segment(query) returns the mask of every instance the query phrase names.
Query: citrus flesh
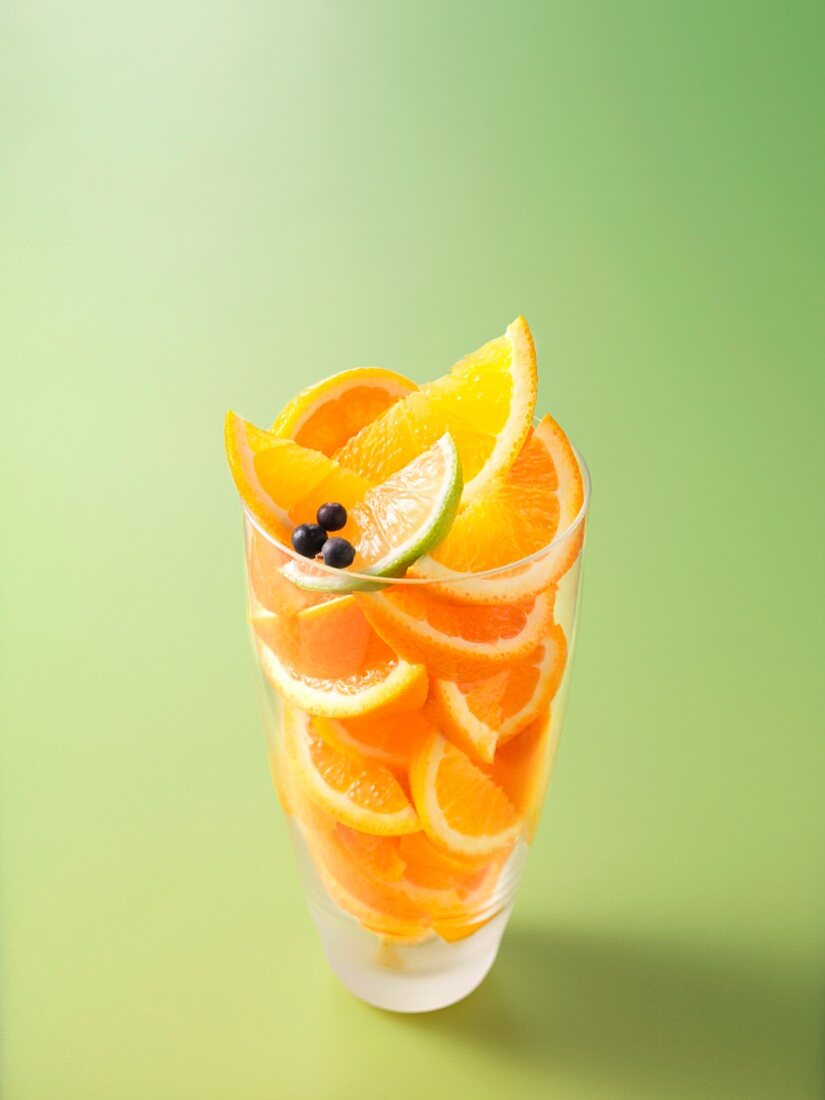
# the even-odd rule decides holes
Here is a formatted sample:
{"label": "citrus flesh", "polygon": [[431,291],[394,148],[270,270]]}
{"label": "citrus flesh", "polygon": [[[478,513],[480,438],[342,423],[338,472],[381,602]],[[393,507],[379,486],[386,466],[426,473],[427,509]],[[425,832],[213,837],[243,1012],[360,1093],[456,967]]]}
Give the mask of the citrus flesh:
{"label": "citrus flesh", "polygon": [[270,430],[276,435],[293,440],[304,447],[319,451],[329,456],[345,445],[354,434],[374,420],[393,404],[416,390],[415,384],[393,371],[377,368],[357,368],[341,372],[304,389],[287,404],[275,420]]}
{"label": "citrus flesh", "polygon": [[383,481],[449,431],[457,446],[464,474],[463,503],[469,501],[514,461],[528,433],[535,405],[537,386],[535,350],[527,322],[520,316],[498,337],[456,364],[446,376],[424,385],[392,406],[348,440],[335,455],[340,463],[374,481]]}

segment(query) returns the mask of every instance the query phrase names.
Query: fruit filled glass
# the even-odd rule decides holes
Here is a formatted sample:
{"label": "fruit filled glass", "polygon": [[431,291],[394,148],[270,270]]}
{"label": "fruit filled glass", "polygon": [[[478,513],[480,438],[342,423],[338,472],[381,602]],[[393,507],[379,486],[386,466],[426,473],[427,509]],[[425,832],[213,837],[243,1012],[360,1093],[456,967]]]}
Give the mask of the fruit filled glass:
{"label": "fruit filled glass", "polygon": [[332,968],[353,992],[373,1005],[399,1011],[425,1011],[453,1003],[478,986],[495,959],[556,755],[572,653],[589,487],[585,465],[551,416],[535,421],[536,365],[532,337],[521,317],[501,336],[460,362],[447,375],[420,387],[387,370],[346,371],[298,394],[266,432],[228,413],[225,434],[228,459],[243,505],[250,622],[266,699],[268,747],[273,779],[295,843],[311,912]]}

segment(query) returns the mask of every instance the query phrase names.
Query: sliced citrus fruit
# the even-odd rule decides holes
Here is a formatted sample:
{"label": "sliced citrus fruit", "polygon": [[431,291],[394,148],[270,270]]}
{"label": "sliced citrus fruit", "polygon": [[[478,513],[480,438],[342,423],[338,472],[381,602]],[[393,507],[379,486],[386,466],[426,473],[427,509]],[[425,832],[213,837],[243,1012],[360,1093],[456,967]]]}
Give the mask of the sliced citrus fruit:
{"label": "sliced citrus fruit", "polygon": [[395,883],[383,881],[368,874],[364,868],[350,858],[334,834],[305,833],[304,838],[322,882],[332,900],[369,930],[387,938],[413,942],[421,938],[429,923],[423,906],[412,899]]}
{"label": "sliced citrus fruit", "polygon": [[[410,575],[443,583],[450,596],[488,602],[525,598],[556,582],[571,565],[581,546],[582,528],[564,535],[579,516],[584,500],[584,483],[576,456],[561,428],[550,416],[545,416],[530,436],[512,466],[472,499],[459,515],[445,538],[431,553],[415,563]],[[490,578],[455,577],[456,573],[465,575],[509,566],[517,566]],[[540,555],[557,534],[561,537],[557,546]],[[517,565],[522,559],[538,554],[526,567]]]}
{"label": "sliced citrus fruit", "polygon": [[458,572],[478,572],[517,562],[548,545],[556,533],[559,518],[558,481],[555,466],[547,445],[548,417],[529,436],[513,464],[495,479],[466,506],[446,536],[432,553],[436,560]]}
{"label": "sliced citrus fruit", "polygon": [[281,615],[289,615],[331,599],[328,594],[311,592],[299,588],[283,575],[282,569],[291,559],[285,550],[250,524],[247,528],[248,536],[247,559],[249,583],[255,598],[262,608]]}
{"label": "sliced citrus fruit", "polygon": [[[318,505],[327,501],[340,501],[349,509],[364,496],[370,485],[367,480],[321,453],[258,428],[229,411],[225,423],[225,446],[230,469],[237,489],[243,501],[265,530],[281,542],[288,543],[294,525],[304,522],[314,522]],[[348,538],[352,531],[349,525],[340,533]]]}
{"label": "sliced citrus fruit", "polygon": [[419,591],[414,587],[395,586],[383,593],[356,593],[355,598],[376,630],[404,660],[424,663],[435,677],[448,679],[473,678],[491,674],[505,665],[521,659],[531,652],[548,632],[552,619],[552,598],[545,592],[524,603],[492,606],[455,603]]}
{"label": "sliced citrus fruit", "polygon": [[547,705],[555,694],[564,671],[567,647],[564,632],[559,624],[554,624],[541,644],[523,660],[508,666],[490,676],[468,681],[433,680],[430,685],[428,707],[435,721],[447,736],[472,756],[484,762],[491,762],[498,748],[525,728]]}
{"label": "sliced citrus fruit", "polygon": [[378,368],[357,368],[341,372],[304,389],[288,403],[273,423],[271,430],[274,434],[291,439],[302,445],[330,456],[362,428],[371,422],[399,399],[405,397],[416,390],[415,384],[398,373]]}
{"label": "sliced citrus fruit", "polygon": [[534,344],[526,321],[520,316],[499,336],[455,365],[448,375],[424,385],[392,406],[352,437],[334,456],[344,465],[374,481],[383,481],[449,431],[459,451],[464,475],[463,503],[468,502],[514,461],[529,431],[536,397],[537,379]]}
{"label": "sliced citrus fruit", "polygon": [[318,718],[315,723],[318,734],[339,751],[377,761],[394,770],[407,770],[413,753],[434,728],[433,722],[423,710],[388,715],[366,715],[344,720]]}
{"label": "sliced citrus fruit", "polygon": [[399,838],[395,836],[373,835],[353,829],[338,822],[334,827],[333,834],[342,851],[346,853],[349,860],[371,877],[383,882],[397,882],[402,879],[405,869],[405,863],[399,852]]}
{"label": "sliced citrus fruit", "polygon": [[[356,555],[352,570],[380,577],[401,575],[409,565],[442,539],[454,520],[461,493],[461,469],[457,450],[449,434],[445,434],[423,453],[380,484],[370,489],[352,509],[348,525],[353,528]],[[330,592],[369,587],[343,570],[336,572],[319,568],[308,561],[293,561],[284,569],[284,575],[302,588]]]}
{"label": "sliced citrus fruit", "polygon": [[499,852],[514,842],[520,830],[520,821],[513,806],[501,788],[464,753],[439,734],[430,736],[414,758],[410,771],[410,782],[414,803],[422,826],[430,839],[437,845],[457,854],[478,858]]}
{"label": "sliced citrus fruit", "polygon": [[487,861],[469,860],[448,853],[435,846],[423,831],[401,837],[399,841],[399,854],[405,865],[404,878],[415,886],[439,890],[462,887],[468,890],[479,870],[487,867]]}
{"label": "sliced citrus fruit", "polygon": [[413,832],[421,828],[417,816],[397,778],[385,766],[366,760],[360,761],[333,748],[315,733],[310,715],[291,707],[285,718],[284,731],[287,754],[301,788],[308,797],[340,823],[365,833],[388,836]]}
{"label": "sliced citrus fruit", "polygon": [[424,667],[404,661],[375,633],[352,596],[335,598],[290,616],[280,616],[261,612],[252,615],[262,668],[268,680],[289,702],[311,713],[334,718],[349,718],[371,713],[390,713],[421,709],[427,693],[427,675]]}
{"label": "sliced citrus fruit", "polygon": [[549,777],[549,772],[552,762],[550,750],[551,728],[551,712],[546,708],[530,725],[497,751],[494,761],[488,770],[492,778],[505,792],[519,814],[526,822],[526,839],[530,839],[535,828]]}

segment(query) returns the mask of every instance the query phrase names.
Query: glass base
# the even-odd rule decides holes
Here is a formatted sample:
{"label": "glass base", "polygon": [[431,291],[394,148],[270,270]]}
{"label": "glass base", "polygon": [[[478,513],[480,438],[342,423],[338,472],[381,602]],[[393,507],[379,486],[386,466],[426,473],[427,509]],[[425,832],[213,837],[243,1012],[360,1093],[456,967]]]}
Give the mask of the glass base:
{"label": "glass base", "polygon": [[467,939],[448,944],[435,935],[417,944],[399,944],[383,941],[357,924],[310,902],[310,911],[319,934],[331,969],[353,994],[374,1007],[396,1012],[413,1013],[433,1011],[460,1001],[478,987],[492,967],[512,908],[505,908]]}

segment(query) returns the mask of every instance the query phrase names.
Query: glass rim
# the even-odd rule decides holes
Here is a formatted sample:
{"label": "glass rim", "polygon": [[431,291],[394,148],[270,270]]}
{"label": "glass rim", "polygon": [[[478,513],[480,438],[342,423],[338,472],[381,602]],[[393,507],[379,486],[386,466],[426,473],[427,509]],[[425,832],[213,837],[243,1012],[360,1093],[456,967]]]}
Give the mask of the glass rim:
{"label": "glass rim", "polygon": [[[443,566],[445,572],[437,577],[381,576],[334,568],[313,560],[313,568],[339,580],[343,576],[368,582],[373,586],[387,587],[400,585],[413,587],[454,586],[502,576],[541,559],[567,540],[582,524],[588,512],[591,493],[591,480],[588,465],[578,448],[570,442],[580,468],[584,486],[583,502],[576,516],[564,530],[556,533],[552,540],[532,554],[507,564],[479,572],[457,572]],[[245,518],[254,529],[271,545],[299,564],[306,564],[308,559],[267,532],[256,517],[241,499],[241,507]]]}

